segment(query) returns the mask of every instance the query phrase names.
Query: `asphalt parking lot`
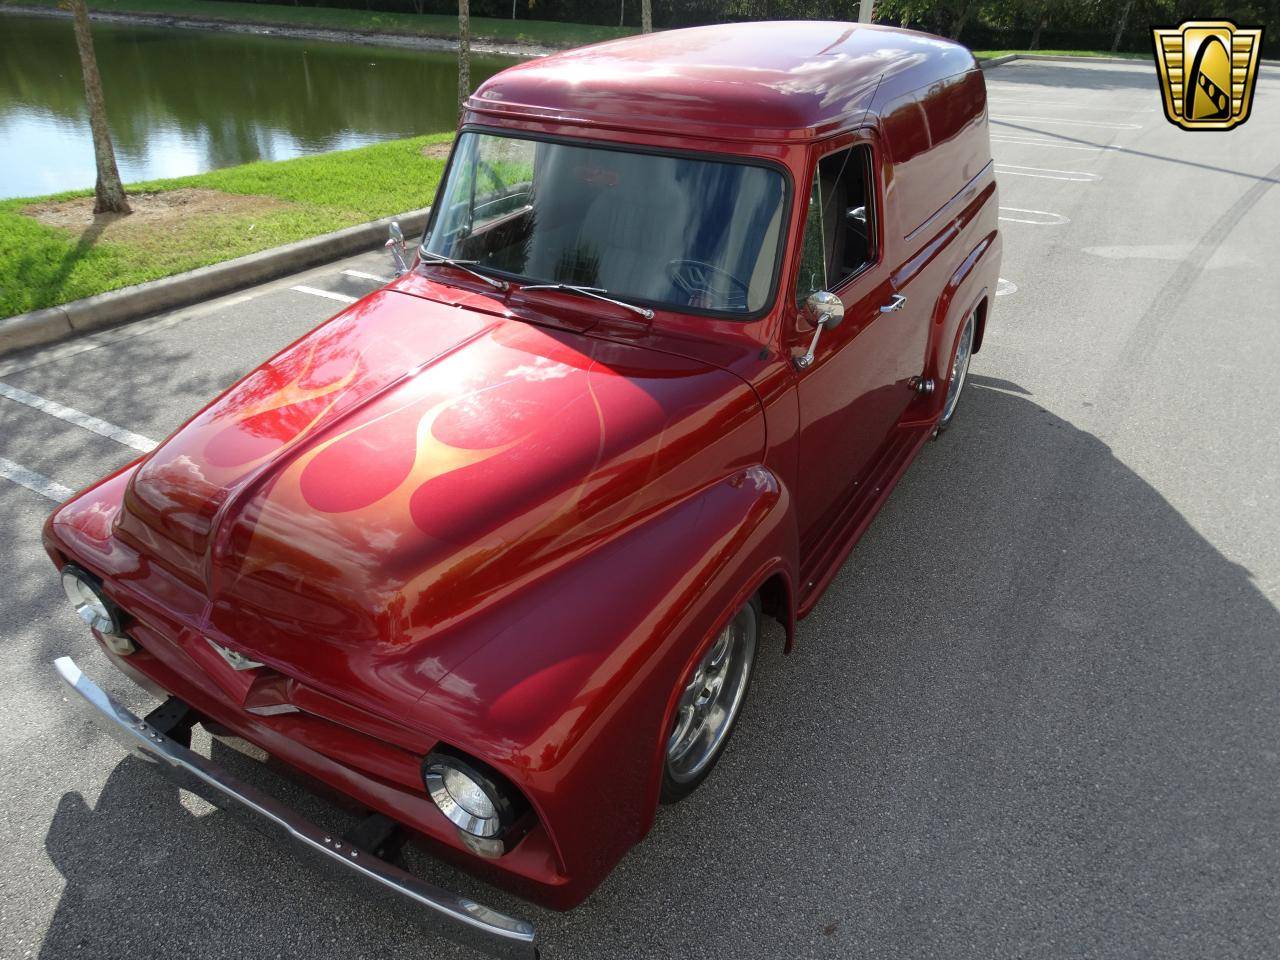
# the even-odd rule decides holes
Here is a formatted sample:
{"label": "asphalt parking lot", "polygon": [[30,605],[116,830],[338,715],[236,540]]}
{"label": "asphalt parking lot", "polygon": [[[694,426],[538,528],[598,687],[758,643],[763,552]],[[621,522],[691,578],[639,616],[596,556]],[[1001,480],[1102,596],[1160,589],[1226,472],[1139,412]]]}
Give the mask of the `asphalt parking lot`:
{"label": "asphalt parking lot", "polygon": [[[411,858],[419,874],[539,924],[546,958],[1013,957],[1272,957],[1280,955],[1280,405],[1276,388],[1280,357],[1280,68],[1263,68],[1251,121],[1229,134],[1182,133],[1163,118],[1151,66],[1019,62],[988,73],[1005,245],[1002,287],[954,429],[917,460],[785,657],[769,644],[732,746],[712,777],[689,801],[661,811],[652,833],[581,908],[564,915],[536,909],[423,857]],[[0,955],[7,957],[473,957],[384,906],[356,898],[226,814],[165,784],[82,719],[49,664],[66,653],[139,714],[156,703],[108,666],[65,602],[38,539],[54,499],[131,460],[266,356],[378,284],[388,264],[372,253],[171,315],[0,361],[0,635],[5,645],[0,721]],[[196,743],[246,778],[337,827],[345,817],[269,769],[198,733]]]}

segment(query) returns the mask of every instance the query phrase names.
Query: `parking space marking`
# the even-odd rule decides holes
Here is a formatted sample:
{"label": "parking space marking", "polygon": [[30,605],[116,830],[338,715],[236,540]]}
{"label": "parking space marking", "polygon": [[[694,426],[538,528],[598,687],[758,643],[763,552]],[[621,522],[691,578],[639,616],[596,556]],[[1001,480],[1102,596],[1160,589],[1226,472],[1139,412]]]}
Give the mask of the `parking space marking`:
{"label": "parking space marking", "polygon": [[1100,175],[1092,173],[1079,171],[1063,170],[997,162],[995,166],[997,171],[1015,176],[1022,176],[1063,181],[1084,182],[1093,182],[1101,179]]}
{"label": "parking space marking", "polygon": [[998,281],[996,293],[997,297],[1010,295],[1017,292],[1018,288],[1017,285],[1011,281],[1001,277]]}
{"label": "parking space marking", "polygon": [[381,284],[385,284],[391,282],[392,278],[385,277],[363,271],[351,269],[345,269],[340,272],[347,276],[374,281]]}
{"label": "parking space marking", "polygon": [[1105,121],[1081,120],[1049,117],[1002,115],[992,115],[990,119],[995,123],[1003,123],[1008,124],[1009,121],[1031,122],[1099,127],[1111,129],[1138,130],[1142,128],[1141,124],[1136,123]]}
{"label": "parking space marking", "polygon": [[320,289],[304,285],[298,285],[290,288],[297,292],[304,293],[348,304],[356,302],[358,298],[335,292]]}
{"label": "parking space marking", "polygon": [[1107,144],[1093,145],[1084,145],[1065,143],[1058,139],[1009,136],[992,136],[990,142],[1053,147],[1063,149],[1091,152],[1114,150],[1123,150],[1124,148],[1114,145]]}
{"label": "parking space marking", "polygon": [[64,502],[73,494],[72,490],[41,474],[26,468],[0,456],[0,476],[20,485],[56,502]]}
{"label": "parking space marking", "polygon": [[156,441],[77,410],[20,389],[0,381],[0,396],[4,397],[132,448],[144,453],[150,452],[158,445]]}
{"label": "parking space marking", "polygon": [[[1016,208],[1004,206],[1000,206],[999,220],[1020,223],[1038,225],[1062,225],[1070,222],[1066,216],[1059,214],[1045,211],[1023,208]],[[1022,216],[1004,216],[1005,211],[1012,213],[1020,214]]]}

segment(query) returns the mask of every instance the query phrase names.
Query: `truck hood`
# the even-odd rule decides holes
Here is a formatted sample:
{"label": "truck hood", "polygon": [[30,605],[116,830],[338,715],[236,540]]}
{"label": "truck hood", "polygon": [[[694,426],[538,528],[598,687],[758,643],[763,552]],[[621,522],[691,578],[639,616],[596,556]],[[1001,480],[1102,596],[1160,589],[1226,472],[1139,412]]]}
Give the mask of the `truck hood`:
{"label": "truck hood", "polygon": [[518,595],[547,575],[702,487],[761,458],[765,438],[759,406],[752,389],[736,376],[694,360],[384,290],[367,298],[289,347],[222,395],[150,455],[134,473],[125,492],[115,534],[201,596],[206,634],[307,683],[379,711],[419,697],[483,642],[518,619]]}

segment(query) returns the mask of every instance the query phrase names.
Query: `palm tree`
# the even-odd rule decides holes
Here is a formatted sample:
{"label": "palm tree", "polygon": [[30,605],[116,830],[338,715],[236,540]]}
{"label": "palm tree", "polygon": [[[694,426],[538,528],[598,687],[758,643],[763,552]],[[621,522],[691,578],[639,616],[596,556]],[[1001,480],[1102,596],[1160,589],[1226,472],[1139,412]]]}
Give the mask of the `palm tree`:
{"label": "palm tree", "polygon": [[131,213],[131,209],[121,182],[107,120],[100,76],[96,61],[85,0],[69,0],[89,111],[97,171],[93,212]]}
{"label": "palm tree", "polygon": [[470,92],[470,45],[469,0],[459,0],[458,9],[458,29],[459,37],[458,60],[458,100],[460,117]]}
{"label": "palm tree", "polygon": [[648,33],[652,32],[652,0],[642,0],[642,33]]}
{"label": "palm tree", "polygon": [[1133,0],[1128,0],[1123,5],[1116,27],[1113,41],[1110,49],[1113,52],[1117,52],[1125,30],[1131,9],[1133,5]]}

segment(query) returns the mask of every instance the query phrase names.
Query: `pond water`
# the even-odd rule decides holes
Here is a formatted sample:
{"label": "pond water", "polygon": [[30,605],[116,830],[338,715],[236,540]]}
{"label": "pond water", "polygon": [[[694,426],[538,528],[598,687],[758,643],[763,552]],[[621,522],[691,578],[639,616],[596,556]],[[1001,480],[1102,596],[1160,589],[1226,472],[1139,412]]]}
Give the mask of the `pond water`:
{"label": "pond water", "polygon": [[[118,162],[124,182],[190,174],[261,159],[275,160],[451,129],[456,125],[456,54],[185,29],[93,23],[94,40]],[[95,167],[79,63],[70,19],[0,15],[0,199],[93,186]],[[471,76],[474,84],[516,61],[510,58],[475,56]]]}

